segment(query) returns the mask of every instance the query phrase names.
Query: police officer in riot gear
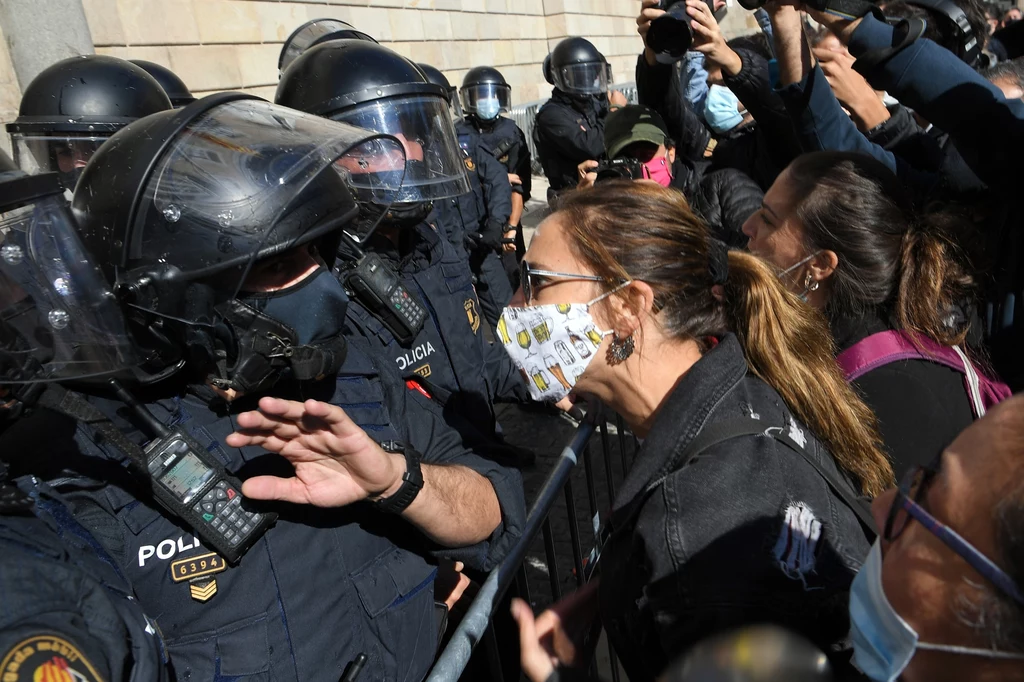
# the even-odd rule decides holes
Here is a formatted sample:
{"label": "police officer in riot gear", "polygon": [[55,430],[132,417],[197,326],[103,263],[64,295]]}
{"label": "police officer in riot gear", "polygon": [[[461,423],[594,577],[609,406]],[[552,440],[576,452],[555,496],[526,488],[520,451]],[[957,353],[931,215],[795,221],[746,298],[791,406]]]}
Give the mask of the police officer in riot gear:
{"label": "police officer in riot gear", "polygon": [[454,121],[460,119],[463,115],[461,106],[458,95],[458,89],[450,83],[446,76],[438,69],[431,65],[424,63],[418,63],[417,65],[426,76],[428,81],[445,89],[451,113]]}
{"label": "police officer in riot gear", "polygon": [[158,81],[170,100],[173,107],[177,109],[188,105],[196,100],[189,89],[179,76],[165,66],[147,60],[133,59],[130,62],[143,69]]}
{"label": "police officer in riot gear", "polygon": [[[404,288],[396,304],[411,313],[397,316],[379,302],[385,297],[350,288],[353,299],[348,311],[348,323],[374,345],[416,389],[413,395],[424,395],[443,407],[444,417],[475,448],[495,444],[496,423],[492,402],[496,399],[528,399],[522,379],[496,346],[484,340],[479,302],[473,288],[471,272],[463,256],[427,221],[433,203],[468,193],[466,161],[456,140],[443,87],[431,84],[417,65],[382,46],[350,40],[324,43],[306,51],[282,76],[275,100],[281,104],[401,138],[407,150],[405,181],[397,203],[384,212],[384,219],[373,234],[363,236],[362,248],[384,262],[377,269],[394,272]],[[339,261],[340,277],[353,283],[358,261],[349,250]]]}
{"label": "police officer in riot gear", "polygon": [[291,63],[306,50],[318,44],[332,40],[347,39],[364,40],[376,43],[375,39],[369,35],[357,29],[347,22],[329,18],[311,20],[295,29],[282,46],[278,64],[279,74],[282,74]]}
{"label": "police officer in riot gear", "polygon": [[48,456],[41,439],[47,428],[75,429],[74,420],[36,420],[23,401],[38,397],[49,381],[77,380],[118,371],[133,361],[121,313],[100,273],[89,262],[63,198],[63,189],[55,173],[28,176],[0,151],[0,349],[0,595],[0,679],[11,682],[75,679],[90,682],[109,680],[143,682],[168,680],[168,671],[158,628],[144,613],[129,584],[100,543],[72,517],[70,500],[32,476],[17,477],[11,469],[23,461]]}
{"label": "police officer in riot gear", "polygon": [[534,135],[538,155],[549,182],[549,200],[564,190],[574,188],[579,180],[577,166],[586,159],[600,160],[604,158],[603,138],[604,122],[609,110],[609,105],[621,106],[627,103],[621,92],[613,91],[609,97],[609,67],[605,58],[587,39],[571,36],[561,41],[545,62],[545,79],[554,86],[551,98],[537,113]]}
{"label": "police officer in riot gear", "polygon": [[[514,240],[514,250],[518,261],[525,252],[525,243],[521,228],[521,219],[525,204],[530,198],[532,182],[531,153],[524,133],[512,119],[499,116],[511,109],[511,88],[497,69],[487,66],[479,66],[469,70],[463,80],[460,92],[465,117],[455,125],[458,135],[475,134],[486,149],[505,166],[512,188],[512,210],[504,238]],[[518,269],[510,262],[506,271],[514,281],[518,276]],[[506,243],[505,251],[510,251]],[[513,288],[518,288],[513,280]]]}
{"label": "police officer in riot gear", "polygon": [[66,189],[72,190],[84,166],[102,143],[127,124],[139,118],[171,108],[171,103],[159,82],[140,67],[119,58],[97,55],[86,55],[62,60],[42,71],[25,89],[16,120],[6,126],[11,135],[15,163],[29,173],[58,172]]}
{"label": "police officer in riot gear", "polygon": [[[459,197],[435,202],[437,225],[447,236],[457,250],[465,249],[476,284],[476,290],[481,304],[483,316],[491,326],[496,326],[501,312],[511,299],[513,292],[498,254],[512,209],[512,189],[505,169],[469,130],[460,131],[456,122],[459,143],[469,175],[472,191]],[[458,104],[457,91],[438,69],[424,64],[418,64],[429,81],[444,88],[450,98],[453,114]]]}
{"label": "police officer in riot gear", "polygon": [[[413,405],[388,365],[380,368],[340,334],[348,298],[330,270],[342,230],[367,231],[380,213],[363,207],[385,206],[400,188],[405,159],[399,141],[274,105],[240,93],[226,93],[135,122],[99,151],[84,172],[72,205],[85,243],[100,263],[128,319],[128,331],[141,356],[140,366],[107,393],[102,385],[79,386],[87,397],[56,402],[83,417],[73,441],[45,444],[66,458],[60,491],[75,501],[75,516],[102,544],[160,625],[177,679],[337,680],[349,663],[365,654],[368,679],[420,680],[432,662],[438,637],[432,584],[438,554],[486,570],[519,534],[524,514],[518,474],[471,455],[433,413]],[[235,415],[252,408],[266,394],[295,399],[317,398],[340,407],[377,442],[351,463],[355,499],[378,499],[321,511],[287,504],[257,504],[238,496],[237,486],[203,492],[208,470],[242,478],[290,472],[287,462],[256,447],[228,447],[225,439],[236,430]],[[184,445],[186,469],[148,477],[131,463],[147,459],[141,444],[153,438],[157,425]],[[456,541],[432,523],[450,515],[473,529]],[[221,547],[240,535],[250,549],[227,563]],[[421,515],[439,496],[454,502],[453,508]],[[366,489],[382,472],[396,484]],[[466,514],[467,505],[480,505],[499,514]],[[150,472],[160,467],[164,455],[149,461]],[[178,495],[172,505],[156,488]],[[276,516],[270,528],[258,522]]]}

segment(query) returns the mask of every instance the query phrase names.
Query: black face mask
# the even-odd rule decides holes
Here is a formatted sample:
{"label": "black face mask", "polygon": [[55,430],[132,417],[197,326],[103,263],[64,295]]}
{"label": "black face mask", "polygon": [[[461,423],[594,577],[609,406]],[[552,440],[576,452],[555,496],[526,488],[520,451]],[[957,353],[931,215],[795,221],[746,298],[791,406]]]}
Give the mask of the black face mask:
{"label": "black face mask", "polygon": [[320,267],[297,285],[274,292],[245,295],[216,306],[219,316],[229,342],[227,357],[218,362],[218,373],[207,378],[216,387],[251,394],[267,391],[283,377],[301,381],[317,380],[338,372],[346,357],[346,343],[342,332],[349,298],[340,283],[325,267]]}
{"label": "black face mask", "polygon": [[289,288],[267,293],[240,295],[238,299],[262,313],[283,323],[295,331],[298,345],[307,345],[338,336],[342,332],[349,299],[341,283],[325,267],[320,267],[301,282]]}

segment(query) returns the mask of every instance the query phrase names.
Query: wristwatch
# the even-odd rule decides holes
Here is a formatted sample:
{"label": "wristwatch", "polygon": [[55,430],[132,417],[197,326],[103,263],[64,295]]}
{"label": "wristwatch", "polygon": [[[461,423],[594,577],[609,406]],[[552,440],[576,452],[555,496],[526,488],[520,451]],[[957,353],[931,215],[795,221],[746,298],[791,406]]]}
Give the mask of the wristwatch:
{"label": "wristwatch", "polygon": [[376,500],[372,502],[379,511],[391,514],[401,514],[415,499],[423,487],[423,479],[420,464],[422,456],[418,451],[398,441],[384,441],[379,444],[384,451],[392,454],[403,453],[406,461],[406,470],[402,477],[403,483],[396,493],[386,498]]}

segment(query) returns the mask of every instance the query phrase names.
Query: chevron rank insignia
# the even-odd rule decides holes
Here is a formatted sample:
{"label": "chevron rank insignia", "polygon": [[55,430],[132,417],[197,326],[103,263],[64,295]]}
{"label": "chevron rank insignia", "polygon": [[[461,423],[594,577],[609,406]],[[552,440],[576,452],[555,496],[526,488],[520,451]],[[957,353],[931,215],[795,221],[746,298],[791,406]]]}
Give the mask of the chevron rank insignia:
{"label": "chevron rank insignia", "polygon": [[217,583],[215,578],[204,577],[191,580],[189,586],[190,594],[194,600],[205,603],[217,593]]}

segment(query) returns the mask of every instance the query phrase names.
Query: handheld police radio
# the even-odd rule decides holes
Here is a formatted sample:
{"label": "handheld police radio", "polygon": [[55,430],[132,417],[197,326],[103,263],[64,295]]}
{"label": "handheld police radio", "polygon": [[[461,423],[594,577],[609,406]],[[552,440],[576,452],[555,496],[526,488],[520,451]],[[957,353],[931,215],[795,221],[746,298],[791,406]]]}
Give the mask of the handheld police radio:
{"label": "handheld police radio", "polygon": [[422,304],[414,298],[402,283],[398,274],[377,254],[364,252],[345,234],[344,239],[357,255],[354,261],[342,251],[341,255],[349,260],[348,264],[340,266],[343,284],[367,309],[371,314],[383,323],[399,343],[405,346],[411,344],[422,328],[426,319],[426,311]]}
{"label": "handheld police radio", "polygon": [[147,408],[114,379],[109,382],[119,398],[144,424],[154,438],[143,450],[145,461],[137,464],[144,466],[150,478],[153,495],[160,506],[189,525],[205,545],[210,547],[232,564],[237,564],[240,559],[276,521],[278,514],[257,511],[242,497],[240,480],[228,472],[224,465],[181,429],[169,429],[152,415]]}

